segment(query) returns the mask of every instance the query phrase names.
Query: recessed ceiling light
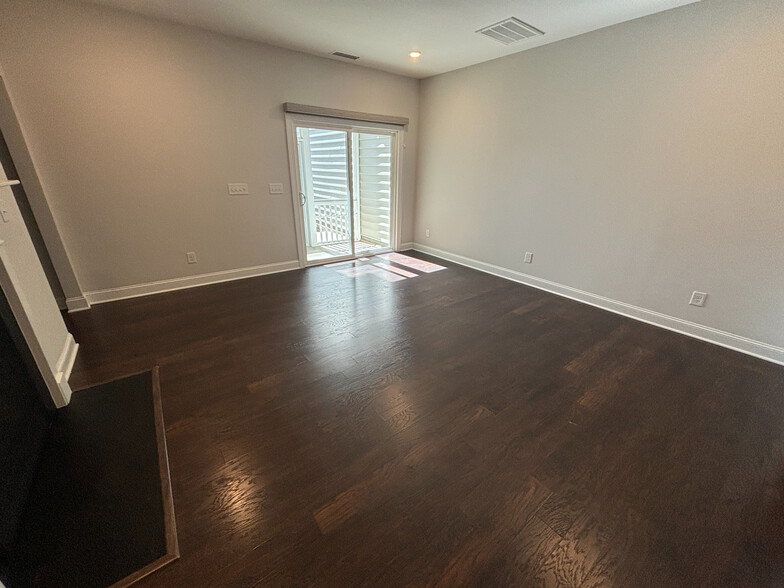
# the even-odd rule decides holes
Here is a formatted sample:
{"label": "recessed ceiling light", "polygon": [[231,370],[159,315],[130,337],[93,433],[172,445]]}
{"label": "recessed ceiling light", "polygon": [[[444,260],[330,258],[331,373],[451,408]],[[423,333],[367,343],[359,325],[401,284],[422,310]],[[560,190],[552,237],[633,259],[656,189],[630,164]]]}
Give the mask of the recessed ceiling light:
{"label": "recessed ceiling light", "polygon": [[416,51],[411,51],[409,54],[410,58],[415,59],[417,59],[421,57],[422,53],[419,51],[418,51],[414,50]]}

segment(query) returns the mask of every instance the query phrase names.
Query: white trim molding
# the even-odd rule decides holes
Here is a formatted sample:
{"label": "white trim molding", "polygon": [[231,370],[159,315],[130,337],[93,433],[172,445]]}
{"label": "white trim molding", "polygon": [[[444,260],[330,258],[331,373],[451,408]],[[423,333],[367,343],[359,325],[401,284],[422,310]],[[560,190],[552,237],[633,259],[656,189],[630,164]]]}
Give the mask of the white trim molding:
{"label": "white trim molding", "polygon": [[68,382],[75,362],[79,346],[75,341],[72,334],[68,333],[58,360],[55,367],[55,377],[58,383]]}
{"label": "white trim molding", "polygon": [[405,251],[415,249],[415,243],[411,242],[404,242],[406,243],[401,243],[399,246],[398,251]]}
{"label": "white trim molding", "polygon": [[289,261],[216,272],[139,284],[101,290],[85,292],[86,301],[91,305],[190,288],[277,273],[299,269],[300,265],[298,260]]}
{"label": "white trim molding", "polygon": [[[31,319],[33,312],[38,312],[40,304],[30,308],[30,300],[18,286],[21,284],[8,258],[4,240],[0,240],[0,287],[5,295],[8,304],[46,387],[56,408],[62,408],[70,402],[72,391],[68,382],[78,348],[72,336],[67,330],[52,295],[52,311],[49,317],[49,329],[40,330],[40,322],[34,323]],[[50,339],[57,336],[56,331],[63,335],[64,342],[57,361],[53,364],[53,357],[47,355],[41,337],[46,337],[47,345]],[[53,321],[60,321],[60,328],[52,328]],[[41,268],[41,280],[45,279]],[[45,304],[42,311],[48,311]]]}
{"label": "white trim molding", "polygon": [[568,286],[484,262],[417,243],[413,243],[413,249],[448,261],[542,290],[678,333],[778,364],[784,365],[784,348],[758,341],[717,329],[584,291]]}
{"label": "white trim molding", "polygon": [[63,291],[66,297],[83,296],[83,292],[69,253],[63,240],[56,220],[51,209],[42,180],[37,171],[34,154],[30,151],[27,139],[27,134],[17,114],[18,110],[14,104],[2,72],[0,70],[0,125],[9,151],[20,180],[23,186],[29,204]]}
{"label": "white trim molding", "polygon": [[80,297],[65,298],[65,304],[67,309],[69,313],[77,312],[87,310],[90,308],[90,304],[85,296],[78,296]]}

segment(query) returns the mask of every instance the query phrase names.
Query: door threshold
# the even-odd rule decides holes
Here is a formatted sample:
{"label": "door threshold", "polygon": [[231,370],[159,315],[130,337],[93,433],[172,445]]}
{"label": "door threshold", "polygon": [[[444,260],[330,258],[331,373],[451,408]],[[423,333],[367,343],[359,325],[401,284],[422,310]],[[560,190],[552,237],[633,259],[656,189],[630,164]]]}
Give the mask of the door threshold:
{"label": "door threshold", "polygon": [[304,267],[314,267],[339,263],[344,263],[348,261],[354,261],[379,255],[395,252],[396,250],[391,247],[385,247],[387,248],[378,249],[370,251],[366,251],[352,255],[343,256],[326,259],[321,259],[310,261],[306,261]]}

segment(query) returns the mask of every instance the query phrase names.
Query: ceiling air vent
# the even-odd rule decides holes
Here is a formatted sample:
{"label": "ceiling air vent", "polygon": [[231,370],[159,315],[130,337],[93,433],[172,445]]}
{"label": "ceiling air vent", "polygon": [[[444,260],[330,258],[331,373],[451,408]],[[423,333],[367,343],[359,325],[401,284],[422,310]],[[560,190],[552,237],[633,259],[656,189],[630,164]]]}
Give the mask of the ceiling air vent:
{"label": "ceiling air vent", "polygon": [[351,60],[358,60],[360,56],[357,56],[343,52],[339,51],[335,51],[331,53],[331,55]]}
{"label": "ceiling air vent", "polygon": [[511,17],[497,23],[481,29],[476,32],[484,35],[506,45],[537,36],[545,34],[538,29],[514,17]]}

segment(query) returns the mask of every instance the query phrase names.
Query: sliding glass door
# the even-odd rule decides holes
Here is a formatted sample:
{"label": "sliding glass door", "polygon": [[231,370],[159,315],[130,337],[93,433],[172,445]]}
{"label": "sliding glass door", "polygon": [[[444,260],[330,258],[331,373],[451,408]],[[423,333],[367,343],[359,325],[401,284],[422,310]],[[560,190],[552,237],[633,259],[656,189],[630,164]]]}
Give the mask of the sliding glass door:
{"label": "sliding glass door", "polygon": [[291,146],[290,155],[292,159],[292,181],[298,191],[296,202],[297,231],[300,244],[300,261],[304,266],[347,259],[391,250],[395,246],[396,130],[362,128],[328,122],[289,120]]}
{"label": "sliding glass door", "polygon": [[348,135],[347,131],[302,127],[296,127],[297,134],[300,186],[300,205],[303,211],[306,245],[306,261],[310,263],[354,256],[352,221],[350,159],[349,154]]}

